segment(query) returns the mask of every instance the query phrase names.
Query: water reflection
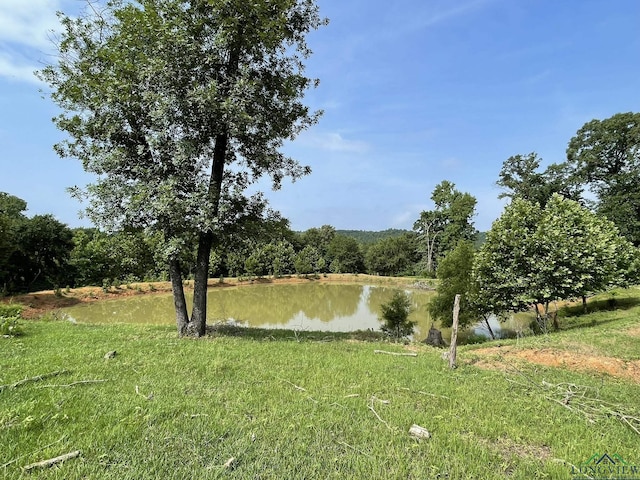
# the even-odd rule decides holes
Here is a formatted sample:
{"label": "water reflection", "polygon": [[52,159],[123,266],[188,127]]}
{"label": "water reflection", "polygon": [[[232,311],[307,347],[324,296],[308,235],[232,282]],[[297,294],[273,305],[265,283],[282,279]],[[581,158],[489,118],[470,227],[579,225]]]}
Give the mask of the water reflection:
{"label": "water reflection", "polygon": [[[310,283],[289,285],[262,285],[216,288],[210,290],[208,296],[208,314],[209,322],[232,320],[250,327],[349,332],[368,329],[380,330],[381,305],[390,301],[397,288],[351,284],[330,284]],[[171,295],[159,295],[136,296],[80,305],[64,309],[66,313],[81,323],[138,323],[172,325],[175,321],[175,314]],[[428,303],[435,293],[421,290],[407,290],[413,302],[413,310],[409,318],[417,323],[415,338],[420,340],[425,338],[432,323],[428,310]],[[444,339],[450,338],[450,329],[442,329]],[[482,334],[481,329],[470,329],[477,334]],[[502,325],[491,325],[495,332]],[[191,299],[187,292],[189,304]]]}

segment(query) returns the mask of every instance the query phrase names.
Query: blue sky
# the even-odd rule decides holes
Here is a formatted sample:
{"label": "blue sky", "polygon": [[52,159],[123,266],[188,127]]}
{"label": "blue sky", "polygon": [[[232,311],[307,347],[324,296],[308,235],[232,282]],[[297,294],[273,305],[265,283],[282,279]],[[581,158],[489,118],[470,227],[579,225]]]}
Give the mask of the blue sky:
{"label": "blue sky", "polygon": [[[285,182],[280,191],[267,194],[273,207],[281,211],[296,231],[328,223],[339,229],[380,230],[390,228],[411,228],[422,210],[433,208],[429,197],[435,185],[446,179],[478,199],[476,227],[486,231],[504,208],[495,183],[503,161],[512,155],[535,151],[548,163],[563,161],[568,141],[584,123],[594,118],[604,119],[618,112],[640,111],[640,0],[415,0],[317,0],[323,14],[331,23],[308,37],[314,54],[307,64],[307,74],[321,79],[320,87],[308,93],[307,103],[326,112],[318,124],[285,147],[287,152],[312,168],[313,174],[292,184]],[[77,215],[82,206],[68,196],[65,188],[90,182],[78,161],[56,157],[51,145],[63,138],[50,121],[57,109],[43,96],[32,72],[51,59],[52,47],[48,32],[56,26],[55,10],[72,13],[83,3],[79,0],[0,0],[0,189],[28,201],[28,215],[50,213],[71,226],[89,225]]]}

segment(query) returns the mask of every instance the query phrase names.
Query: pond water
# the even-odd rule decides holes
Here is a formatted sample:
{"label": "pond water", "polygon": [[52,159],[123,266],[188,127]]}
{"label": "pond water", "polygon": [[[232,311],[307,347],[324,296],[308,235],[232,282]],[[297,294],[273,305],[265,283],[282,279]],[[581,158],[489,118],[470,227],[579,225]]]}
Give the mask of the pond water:
{"label": "pond water", "polygon": [[[208,323],[232,320],[242,325],[252,327],[289,329],[311,331],[336,331],[343,332],[372,329],[379,330],[380,326],[381,305],[389,301],[398,288],[366,285],[309,283],[289,285],[260,285],[217,288],[208,291]],[[175,314],[171,294],[136,296],[79,305],[63,309],[67,315],[81,323],[137,323],[170,325],[175,323]],[[428,303],[435,293],[421,290],[407,290],[413,302],[413,310],[409,318],[417,322],[414,338],[423,340],[432,324],[428,311]],[[443,336],[450,339],[450,329],[443,329]],[[486,334],[486,330],[477,327],[475,334]],[[187,290],[188,302],[192,302]],[[499,330],[501,326],[492,324]]]}

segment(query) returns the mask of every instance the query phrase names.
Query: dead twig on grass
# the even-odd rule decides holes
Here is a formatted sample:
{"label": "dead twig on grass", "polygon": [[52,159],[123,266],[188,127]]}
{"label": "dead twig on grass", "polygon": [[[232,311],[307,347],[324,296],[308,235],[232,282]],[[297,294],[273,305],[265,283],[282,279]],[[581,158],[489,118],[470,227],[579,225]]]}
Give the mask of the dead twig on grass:
{"label": "dead twig on grass", "polygon": [[337,443],[341,445],[345,446],[362,455],[364,455],[368,457],[371,457],[371,455],[363,451],[358,449],[347,443],[342,441],[338,441]]}
{"label": "dead twig on grass", "polygon": [[59,384],[43,385],[36,387],[39,388],[67,388],[72,387],[78,385],[92,384],[108,382],[104,379],[100,379],[98,380],[84,380],[73,382],[69,384]]}
{"label": "dead twig on grass", "polygon": [[414,352],[406,353],[392,352],[381,350],[374,350],[374,354],[384,354],[396,356],[405,356],[416,357],[419,355],[418,354]]}
{"label": "dead twig on grass", "polygon": [[60,463],[73,458],[79,457],[82,452],[78,450],[57,457],[45,460],[25,466],[23,469],[25,471],[29,471],[38,468],[47,468],[52,466],[55,464]]}
{"label": "dead twig on grass", "polygon": [[508,381],[540,395],[544,398],[560,405],[572,412],[584,416],[591,424],[602,418],[614,418],[628,427],[635,433],[640,435],[640,412],[621,404],[616,404],[599,399],[597,390],[591,387],[567,383],[553,384],[543,380],[539,384],[519,370],[515,369],[520,376],[525,379],[525,383],[516,381],[507,377]]}
{"label": "dead twig on grass", "polygon": [[7,467],[21,459],[35,454],[40,452],[54,445],[63,441],[66,437],[64,436],[60,438],[60,439],[41,448],[28,454],[22,455],[2,465],[0,465],[0,469],[3,469]]}
{"label": "dead twig on grass", "polygon": [[12,384],[0,385],[0,392],[6,389],[14,389],[29,383],[33,383],[64,374],[71,373],[67,370],[61,370],[52,372],[24,379],[19,381]]}
{"label": "dead twig on grass", "polygon": [[287,380],[281,379],[283,382],[287,383],[292,386],[297,390],[307,393],[307,398],[315,403],[320,403],[316,399],[311,396],[306,389],[291,382]]}
{"label": "dead twig on grass", "polygon": [[307,392],[307,390],[306,389],[291,382],[287,380],[282,380],[285,382],[289,384],[295,388],[296,389],[300,391]]}
{"label": "dead twig on grass", "polygon": [[[379,421],[385,425],[389,430],[393,430],[387,422],[381,418],[379,414],[376,411],[373,405],[376,400],[378,400],[375,396],[371,396],[370,401],[368,407],[373,413]],[[388,401],[381,401],[384,403],[388,403]]]}

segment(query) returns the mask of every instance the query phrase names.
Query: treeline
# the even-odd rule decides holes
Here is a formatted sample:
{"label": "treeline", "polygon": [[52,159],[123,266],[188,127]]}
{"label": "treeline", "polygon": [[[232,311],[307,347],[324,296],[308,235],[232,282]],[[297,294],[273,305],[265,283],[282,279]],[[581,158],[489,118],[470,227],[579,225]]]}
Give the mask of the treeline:
{"label": "treeline", "polygon": [[337,230],[338,234],[353,238],[362,244],[371,244],[384,239],[393,238],[398,237],[411,232],[403,229],[387,229],[382,231],[347,230]]}
{"label": "treeline", "polygon": [[[471,223],[476,201],[467,194],[460,194],[451,182],[442,182],[436,189],[440,222],[431,234],[441,234],[438,243],[420,233],[421,220],[416,221],[416,231],[393,229],[379,231],[338,230],[328,225],[299,232],[291,230],[287,220],[277,216],[259,216],[243,222],[241,226],[225,233],[210,255],[209,277],[250,277],[339,273],[365,273],[388,276],[434,275],[437,258],[444,255],[458,238],[475,239],[477,234]],[[108,233],[95,228],[70,228],[50,215],[25,216],[26,201],[7,193],[0,192],[0,291],[4,294],[90,285],[99,286],[145,281],[161,281],[170,278],[166,261],[167,248],[171,247],[160,233],[148,234],[137,228]],[[195,237],[181,256],[181,264],[186,278],[194,278],[197,246]],[[459,207],[460,199],[466,201],[471,200],[462,214]],[[434,258],[428,262],[424,259],[426,250]],[[457,220],[451,213],[452,208],[457,214]]]}
{"label": "treeline", "polygon": [[[168,244],[160,233],[150,235],[141,230],[131,229],[108,233],[95,228],[70,228],[50,215],[25,216],[27,205],[24,200],[6,193],[0,193],[0,290],[3,294],[92,285],[100,286],[145,281],[168,280],[169,274],[165,259]],[[417,233],[408,231],[362,232],[359,241],[351,235],[352,231],[340,232],[328,225],[301,232],[292,231],[287,220],[277,217],[256,219],[244,223],[241,228],[227,233],[210,255],[209,277],[248,277],[319,274],[330,273],[368,273],[384,275],[418,275],[419,252]],[[181,264],[187,278],[192,278],[195,270],[197,245],[194,238],[192,244],[182,255]],[[372,241],[377,235],[381,239]]]}

